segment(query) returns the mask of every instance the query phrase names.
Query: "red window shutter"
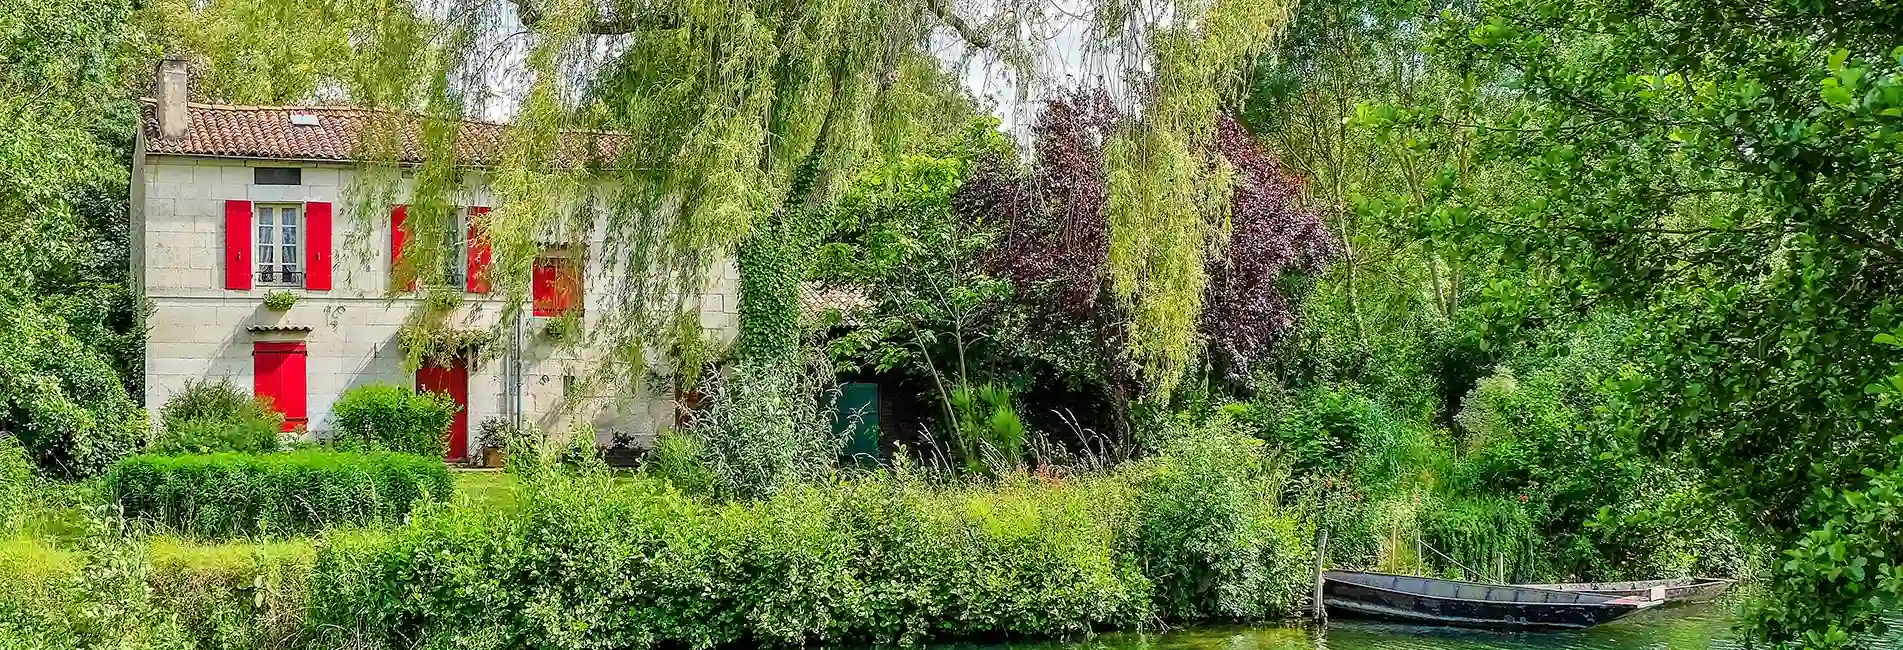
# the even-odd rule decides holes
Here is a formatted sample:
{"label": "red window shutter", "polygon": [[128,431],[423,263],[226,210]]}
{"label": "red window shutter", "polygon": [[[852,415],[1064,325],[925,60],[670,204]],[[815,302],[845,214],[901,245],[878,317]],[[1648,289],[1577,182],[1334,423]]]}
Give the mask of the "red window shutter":
{"label": "red window shutter", "polygon": [[545,258],[537,261],[533,271],[532,284],[532,303],[534,316],[543,317],[561,316],[575,309],[580,295],[580,276],[571,260]]}
{"label": "red window shutter", "polygon": [[[394,205],[391,210],[391,260],[390,269],[392,286],[394,286],[400,260],[406,239],[404,227],[407,216],[407,205]],[[407,284],[406,291],[413,291],[417,288],[413,277]]]}
{"label": "red window shutter", "polygon": [[274,409],[284,416],[283,431],[290,431],[307,424],[306,345],[302,342],[261,342],[254,342],[254,395],[269,398]]}
{"label": "red window shutter", "polygon": [[311,202],[306,204],[305,289],[319,291],[329,291],[332,287],[332,204],[328,202]]}
{"label": "red window shutter", "polygon": [[469,217],[466,232],[468,241],[467,252],[467,291],[471,293],[490,293],[490,284],[487,277],[487,271],[492,259],[491,247],[478,222],[477,215],[485,214],[491,210],[486,207],[469,207]]}
{"label": "red window shutter", "polygon": [[225,206],[225,289],[248,290],[252,288],[253,265],[251,252],[252,232],[252,205],[250,201],[228,200]]}
{"label": "red window shutter", "polygon": [[556,294],[557,270],[552,260],[538,260],[533,270],[532,285],[532,314],[540,318],[560,315],[560,308]]}

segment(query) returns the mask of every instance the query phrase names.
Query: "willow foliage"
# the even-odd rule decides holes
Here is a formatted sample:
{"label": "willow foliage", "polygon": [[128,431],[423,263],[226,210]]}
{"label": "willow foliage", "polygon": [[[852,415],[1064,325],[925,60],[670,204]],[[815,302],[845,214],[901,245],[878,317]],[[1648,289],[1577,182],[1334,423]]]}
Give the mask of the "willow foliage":
{"label": "willow foliage", "polygon": [[1204,259],[1226,239],[1235,168],[1213,152],[1221,103],[1234,88],[1243,68],[1270,45],[1286,24],[1292,5],[1284,1],[1217,0],[1203,12],[1198,2],[1174,2],[1171,15],[1204,17],[1153,29],[1148,38],[1153,69],[1146,74],[1142,113],[1134,125],[1115,136],[1108,146],[1110,246],[1109,274],[1112,293],[1131,309],[1133,320],[1128,341],[1130,357],[1157,392],[1169,393],[1200,346],[1198,323],[1209,281]]}

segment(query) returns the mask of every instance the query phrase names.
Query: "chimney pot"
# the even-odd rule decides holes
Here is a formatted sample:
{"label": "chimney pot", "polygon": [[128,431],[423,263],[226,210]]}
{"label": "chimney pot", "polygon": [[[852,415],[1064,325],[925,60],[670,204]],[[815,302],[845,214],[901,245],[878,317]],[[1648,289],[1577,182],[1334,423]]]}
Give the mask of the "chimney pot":
{"label": "chimney pot", "polygon": [[184,137],[188,127],[187,101],[188,97],[188,68],[186,59],[180,54],[169,54],[159,62],[156,77],[156,90],[157,114],[160,138],[175,139]]}

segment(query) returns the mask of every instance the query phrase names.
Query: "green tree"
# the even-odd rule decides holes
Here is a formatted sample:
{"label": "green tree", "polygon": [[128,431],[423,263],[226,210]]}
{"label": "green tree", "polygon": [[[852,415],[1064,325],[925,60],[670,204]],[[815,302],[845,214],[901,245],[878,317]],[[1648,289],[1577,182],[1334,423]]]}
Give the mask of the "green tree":
{"label": "green tree", "polygon": [[0,18],[0,320],[0,378],[0,431],[19,437],[42,471],[69,477],[93,474],[144,442],[144,418],[127,392],[141,390],[141,310],[127,288],[127,160],[131,147],[132,105],[125,81],[139,65],[141,40],[130,27],[131,4],[36,0],[11,4]]}
{"label": "green tree", "polygon": [[[1898,406],[1874,396],[1899,357],[1875,338],[1897,327],[1902,260],[1898,171],[1903,165],[1903,49],[1897,49],[1903,8],[1892,3],[1666,2],[1637,4],[1594,0],[1513,0],[1483,3],[1472,13],[1457,14],[1437,33],[1436,56],[1481,63],[1489,93],[1516,98],[1513,109],[1463,117],[1421,103],[1379,106],[1379,126],[1399,135],[1453,125],[1453,136],[1474,141],[1479,160],[1509,165],[1531,190],[1503,201],[1443,164],[1421,209],[1434,236],[1462,241],[1467,249],[1499,251],[1502,268],[1516,270],[1525,283],[1487,287],[1501,306],[1519,305],[1533,319],[1593,308],[1627,308],[1640,315],[1613,405],[1628,432],[1653,454],[1704,469],[1750,524],[1790,545],[1828,522],[1818,497],[1872,483],[1866,471],[1888,467],[1899,451],[1891,443]],[[1854,557],[1828,554],[1839,580],[1808,582],[1815,590],[1779,590],[1786,615],[1760,618],[1754,632],[1773,642],[1823,647],[1846,644],[1877,621],[1846,604],[1886,594],[1874,572],[1848,572]]]}

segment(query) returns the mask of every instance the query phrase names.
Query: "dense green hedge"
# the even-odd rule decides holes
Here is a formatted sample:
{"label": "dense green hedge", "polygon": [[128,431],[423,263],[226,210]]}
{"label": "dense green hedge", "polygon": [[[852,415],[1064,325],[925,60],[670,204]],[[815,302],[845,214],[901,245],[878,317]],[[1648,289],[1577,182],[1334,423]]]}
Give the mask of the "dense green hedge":
{"label": "dense green hedge", "polygon": [[107,492],[124,510],[127,516],[160,522],[183,532],[205,535],[284,534],[312,531],[336,523],[397,522],[420,502],[446,500],[452,488],[448,472],[440,459],[385,452],[361,453],[308,450],[294,452],[253,455],[229,453],[183,456],[138,455],[124,460],[106,475]]}
{"label": "dense green hedge", "polygon": [[1156,458],[1106,475],[1064,478],[1009,476],[1001,484],[945,488],[906,474],[882,472],[853,481],[788,487],[767,500],[721,505],[686,497],[662,481],[611,482],[603,477],[538,476],[529,482],[518,508],[503,510],[433,509],[401,530],[327,536],[318,552],[309,599],[313,630],[337,636],[323,642],[419,647],[475,642],[486,648],[692,647],[923,642],[936,639],[1063,635],[1170,620],[1262,620],[1291,614],[1313,584],[1308,533],[1273,500],[1280,485],[1251,441],[1229,438],[1193,440]]}

